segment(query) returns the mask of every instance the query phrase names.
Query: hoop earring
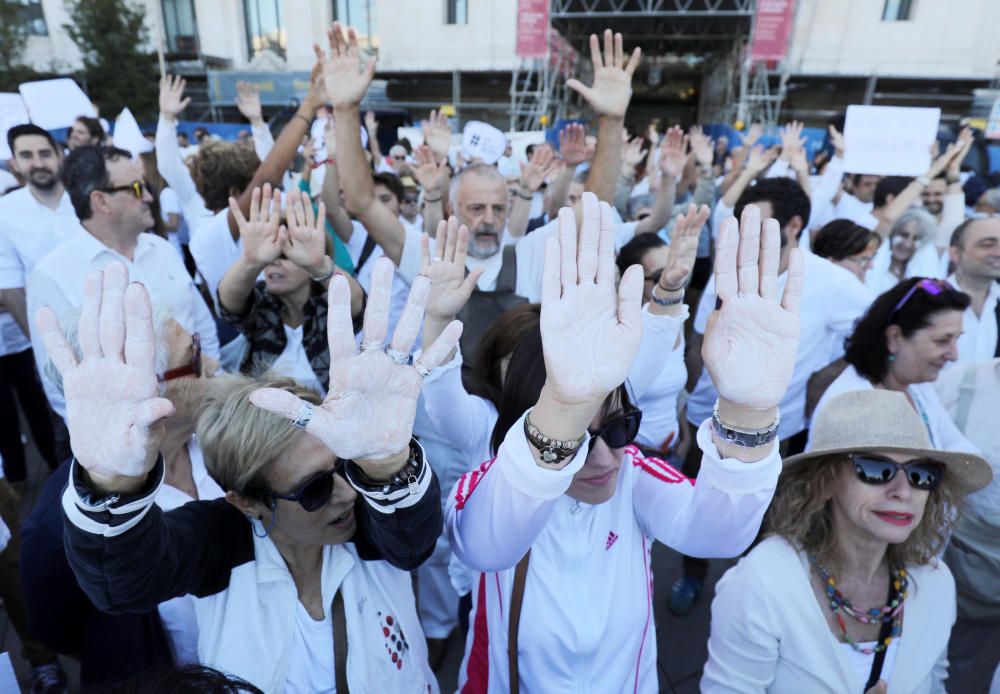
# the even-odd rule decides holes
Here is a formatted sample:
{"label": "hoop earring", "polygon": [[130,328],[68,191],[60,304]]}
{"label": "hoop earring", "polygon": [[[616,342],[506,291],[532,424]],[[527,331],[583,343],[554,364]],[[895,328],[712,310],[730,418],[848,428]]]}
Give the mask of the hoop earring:
{"label": "hoop earring", "polygon": [[263,527],[263,517],[258,517],[255,523],[253,519],[251,519],[252,530],[255,536],[261,539],[266,538],[276,525],[276,518],[277,514],[276,509],[276,504],[272,498],[270,505],[270,508],[272,512],[272,522],[265,528],[263,528],[262,534],[258,532],[257,527],[259,523]]}

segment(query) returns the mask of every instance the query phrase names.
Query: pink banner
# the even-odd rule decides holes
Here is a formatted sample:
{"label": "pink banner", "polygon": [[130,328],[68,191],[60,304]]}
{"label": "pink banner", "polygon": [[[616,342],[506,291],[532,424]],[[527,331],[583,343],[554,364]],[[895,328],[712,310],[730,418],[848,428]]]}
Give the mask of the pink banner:
{"label": "pink banner", "polygon": [[547,41],[549,29],[549,8],[550,0],[518,0],[516,51],[518,58],[545,58],[548,53]]}
{"label": "pink banner", "polygon": [[753,28],[753,41],[751,46],[750,55],[752,61],[779,61],[786,57],[789,40],[792,28],[794,11],[794,0],[759,0]]}

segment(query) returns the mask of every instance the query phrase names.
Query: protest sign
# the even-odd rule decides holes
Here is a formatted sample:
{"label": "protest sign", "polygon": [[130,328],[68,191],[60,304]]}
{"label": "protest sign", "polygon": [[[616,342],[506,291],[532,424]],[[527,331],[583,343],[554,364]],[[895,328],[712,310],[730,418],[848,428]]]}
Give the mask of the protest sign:
{"label": "protest sign", "polygon": [[113,138],[114,146],[126,150],[136,159],[142,153],[153,152],[154,145],[145,138],[131,111],[126,106],[116,120]]}
{"label": "protest sign", "polygon": [[16,93],[0,93],[0,160],[10,159],[12,155],[8,146],[6,137],[8,130],[16,125],[28,123],[28,114],[21,96]]}
{"label": "protest sign", "polygon": [[847,172],[859,174],[915,176],[923,175],[931,165],[931,148],[936,138],[941,112],[939,108],[917,108],[853,105],[848,107],[844,132],[845,145],[844,166]]}
{"label": "protest sign", "polygon": [[19,88],[32,123],[48,130],[70,127],[80,115],[96,117],[97,111],[87,96],[73,80],[68,78],[22,83]]}
{"label": "protest sign", "polygon": [[494,164],[503,153],[506,147],[506,137],[501,131],[485,122],[477,121],[469,121],[464,128],[462,142],[463,153],[470,159],[477,158],[488,164]]}

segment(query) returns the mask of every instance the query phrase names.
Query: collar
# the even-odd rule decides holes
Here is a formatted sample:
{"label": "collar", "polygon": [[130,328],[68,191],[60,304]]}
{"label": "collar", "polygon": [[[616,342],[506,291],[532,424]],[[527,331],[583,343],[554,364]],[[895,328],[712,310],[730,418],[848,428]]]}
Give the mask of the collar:
{"label": "collar", "polygon": [[133,261],[129,260],[113,249],[106,245],[84,227],[81,222],[71,238],[71,242],[75,244],[80,251],[80,257],[88,261],[92,261],[103,253],[111,253],[129,266],[154,247],[154,243],[147,233],[140,233],[138,237]]}
{"label": "collar", "polygon": [[[990,283],[985,303],[989,303],[992,300],[1000,301],[1000,282],[994,281]],[[957,279],[957,275],[952,272],[946,279],[951,285],[961,291],[965,291],[961,287]]]}

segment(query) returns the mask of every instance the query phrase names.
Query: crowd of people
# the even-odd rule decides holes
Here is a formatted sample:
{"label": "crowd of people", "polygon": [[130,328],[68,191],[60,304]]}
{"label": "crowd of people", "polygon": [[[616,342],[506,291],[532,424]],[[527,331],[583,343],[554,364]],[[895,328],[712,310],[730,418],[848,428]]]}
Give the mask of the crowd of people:
{"label": "crowd of people", "polygon": [[[362,55],[354,32],[335,23],[317,52],[308,93],[278,133],[271,134],[254,90],[241,84],[237,103],[251,129],[235,143],[182,137],[177,125],[188,102],[183,78],[161,80],[154,152],[137,157],[115,146],[95,119],[79,118],[64,143],[30,122],[7,133],[18,186],[0,197],[0,456],[0,598],[33,669],[32,693],[67,690],[57,653],[79,659],[81,686],[99,691],[433,692],[452,632],[464,632],[460,692],[660,692],[653,605],[681,616],[711,598],[711,629],[700,687],[705,692],[944,692],[958,674],[966,691],[1000,691],[1000,440],[994,418],[1000,401],[1000,189],[963,164],[977,137],[966,127],[936,150],[926,174],[913,178],[844,171],[844,136],[831,124],[828,149],[808,158],[800,122],[782,127],[779,144],[765,148],[756,124],[731,143],[696,125],[633,131],[625,125],[640,50],[626,53],[620,33],[591,36],[592,84],[570,81],[594,120],[567,126],[520,158],[510,149],[490,162],[453,146],[451,121],[436,111],[422,124],[423,143],[380,140],[376,115],[361,110],[377,65]],[[29,516],[18,515],[27,480],[21,417],[49,471]],[[683,571],[666,596],[653,593],[653,542],[683,554]],[[705,597],[709,561],[740,558]]]}

